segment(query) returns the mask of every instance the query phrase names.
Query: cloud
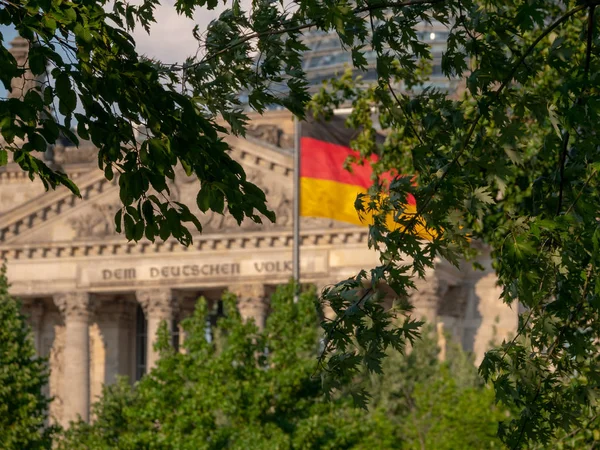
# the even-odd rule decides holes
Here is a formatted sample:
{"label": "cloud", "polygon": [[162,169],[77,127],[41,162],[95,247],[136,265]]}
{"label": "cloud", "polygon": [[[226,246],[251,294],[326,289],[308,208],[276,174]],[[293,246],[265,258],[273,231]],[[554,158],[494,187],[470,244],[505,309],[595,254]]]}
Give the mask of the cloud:
{"label": "cloud", "polygon": [[177,14],[172,0],[166,0],[155,10],[155,17],[157,21],[151,28],[150,35],[140,28],[135,30],[133,34],[138,52],[166,63],[181,63],[189,56],[195,55],[198,49],[198,44],[192,35],[192,31],[195,25],[199,26],[200,32],[203,32],[211,21],[217,18],[220,13],[227,7],[221,3],[215,10],[202,9],[198,11],[192,19]]}

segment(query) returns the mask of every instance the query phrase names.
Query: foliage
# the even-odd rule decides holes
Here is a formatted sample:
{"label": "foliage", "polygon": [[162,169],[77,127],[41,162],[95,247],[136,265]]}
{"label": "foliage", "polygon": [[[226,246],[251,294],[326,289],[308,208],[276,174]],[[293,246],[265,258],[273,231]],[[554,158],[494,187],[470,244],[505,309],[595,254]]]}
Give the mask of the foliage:
{"label": "foliage", "polygon": [[391,353],[384,362],[382,375],[372,376],[367,380],[371,396],[370,409],[381,412],[392,421],[394,432],[398,439],[403,441],[403,448],[412,449],[430,448],[441,449],[487,449],[503,447],[496,435],[498,421],[506,417],[508,410],[495,404],[493,390],[484,385],[478,374],[472,358],[453,342],[448,348],[446,361],[440,362],[436,337],[429,327],[423,329],[423,338],[418,340],[408,354]]}
{"label": "foliage", "polygon": [[[387,283],[402,299],[439,256],[452,262],[473,255],[472,239],[481,239],[494,249],[495,266],[506,303],[525,306],[516,338],[487,353],[480,370],[494,385],[497,399],[519,411],[499,429],[501,437],[512,449],[537,442],[544,444],[561,429],[570,434],[586,416],[594,417],[600,370],[597,356],[600,339],[598,266],[600,245],[598,183],[600,159],[596,127],[600,113],[596,0],[549,2],[522,0],[445,0],[294,2],[294,7],[265,0],[254,0],[247,12],[237,0],[198,39],[202,52],[183,64],[154,65],[139,58],[127,33],[134,25],[149,26],[156,0],[146,0],[135,6],[117,1],[112,9],[102,2],[2,2],[0,23],[13,23],[25,37],[39,39],[29,62],[35,75],[42,74],[45,60],[52,64],[52,90],[42,96],[32,92],[26,101],[3,101],[2,132],[21,167],[40,174],[50,185],[68,181],[42,167],[29,153],[68,129],[78,100],[86,112],[78,117],[82,137],[89,135],[100,148],[100,166],[111,176],[111,168],[121,171],[122,201],[129,206],[124,219],[128,238],[175,236],[186,243],[190,239],[179,221],[194,220],[181,205],[168,210],[163,201],[143,198],[151,187],[161,192],[177,160],[203,182],[198,199],[200,209],[222,210],[225,198],[236,219],[266,212],[263,195],[245,180],[240,168],[228,158],[213,117],[220,113],[234,133],[243,133],[246,118],[237,97],[240,89],[249,92],[249,107],[261,112],[270,104],[282,105],[302,117],[308,97],[300,59],[305,48],[300,35],[305,30],[335,31],[352,56],[355,69],[366,67],[365,51],[376,51],[378,82],[367,89],[351,77],[340,78],[314,100],[315,113],[329,115],[334,106],[350,103],[354,108],[347,124],[362,130],[354,145],[362,156],[378,153],[377,173],[390,169],[399,176],[388,186],[379,183],[356,203],[360,212],[374,210],[378,213],[369,233],[371,246],[381,251],[381,265],[328,289],[324,296],[338,318],[325,324],[327,335],[322,363],[326,391],[337,388],[362,365],[377,373],[388,348],[403,349],[418,333],[419,324],[407,319],[398,326],[394,314],[381,308],[379,286]],[[464,79],[464,91],[460,96],[426,85],[432,53],[416,26],[434,21],[447,26],[449,33],[441,65],[444,74],[454,80]],[[66,121],[62,127],[48,117],[37,127],[35,119],[56,97]],[[215,8],[216,1],[176,1],[178,11],[189,16],[198,7]],[[139,146],[132,137],[132,121],[143,121],[153,135]],[[422,242],[410,231],[425,222],[432,231],[432,241]],[[19,72],[4,51],[4,84]],[[418,213],[402,214],[408,193],[416,196]],[[65,62],[51,47],[55,44],[71,50],[75,63]],[[374,138],[375,125],[387,131],[387,142],[379,147]],[[29,139],[22,149],[12,147],[12,136]],[[393,213],[398,224],[390,231],[384,218]]]}
{"label": "foliage", "polygon": [[133,387],[125,380],[106,388],[102,400],[93,408],[97,420],[92,424],[78,423],[69,430],[64,441],[59,442],[60,448],[119,449],[149,448],[174,449],[217,449],[228,448],[251,449],[288,448],[395,448],[385,436],[391,436],[389,422],[383,417],[366,418],[364,412],[353,407],[351,398],[336,398],[330,403],[322,395],[319,379],[315,376],[319,334],[315,294],[304,292],[296,305],[292,301],[294,286],[289,285],[279,289],[272,299],[272,312],[263,333],[252,323],[243,323],[236,309],[235,297],[228,295],[224,298],[225,316],[219,319],[214,341],[206,340],[207,306],[201,298],[193,316],[183,324],[186,331],[185,353],[176,353],[170,348],[166,327],[161,328],[159,344],[161,356],[158,366]]}
{"label": "foliage", "polygon": [[[98,166],[109,180],[118,177],[122,207],[115,216],[116,230],[124,229],[127,238],[135,240],[173,237],[188,245],[193,238],[185,223],[201,231],[202,225],[188,206],[170,199],[169,181],[174,179],[176,165],[180,164],[188,175],[194,175],[200,183],[196,204],[201,211],[230,212],[239,223],[246,218],[260,223],[264,217],[274,221],[274,214],[266,208],[264,193],[247,179],[242,167],[228,155],[229,148],[220,135],[225,130],[215,122],[215,109],[199,98],[204,93],[185,94],[185,71],[165,71],[159,65],[138,55],[130,33],[136,26],[149,30],[157,2],[152,0],[133,5],[126,1],[1,0],[0,24],[14,27],[19,34],[31,42],[26,66],[19,65],[4,45],[0,51],[1,81],[8,90],[14,77],[35,86],[19,99],[15,90],[13,97],[0,100],[0,132],[5,142],[0,149],[0,165],[7,165],[9,151],[14,161],[32,177],[38,176],[47,188],[63,184],[78,196],[79,189],[64,173],[48,166],[35,155],[35,151],[45,152],[62,134],[78,146],[80,140],[90,140],[98,149]],[[203,78],[205,92],[218,92],[218,80],[208,71]],[[189,14],[194,3],[180,0],[174,6],[182,13]],[[219,96],[223,107],[230,104],[224,96]],[[238,126],[233,132],[244,133]]]}
{"label": "foliage", "polygon": [[[292,300],[294,288],[290,285],[280,288],[272,298],[273,313],[264,332],[258,331],[254,324],[243,324],[235,309],[235,300],[230,296],[225,297],[227,316],[219,320],[212,343],[206,340],[206,305],[201,299],[193,318],[186,320],[185,354],[174,353],[169,344],[166,328],[161,329],[161,358],[156,368],[132,388],[126,379],[106,388],[102,399],[94,407],[96,419],[92,425],[80,422],[66,432],[66,439],[58,442],[61,449],[79,448],[96,449],[162,448],[327,449],[349,448],[416,449],[426,448],[475,449],[499,448],[500,442],[495,436],[498,417],[506,412],[494,404],[492,390],[484,386],[470,357],[457,347],[449,348],[448,362],[439,362],[437,343],[430,333],[425,333],[408,354],[392,353],[386,360],[383,375],[362,374],[358,379],[348,380],[330,401],[326,401],[314,376],[317,368],[315,357],[320,344],[315,295],[306,291],[295,305]],[[351,397],[352,383],[360,383],[372,397],[368,411],[354,407]]]}
{"label": "foliage", "polygon": [[50,399],[43,394],[42,389],[48,382],[49,372],[46,359],[36,357],[30,331],[25,318],[20,312],[20,302],[8,295],[8,285],[4,265],[0,272],[0,440],[0,447],[7,450],[36,449],[52,449],[51,438],[56,429],[46,424]]}
{"label": "foliage", "polygon": [[[560,431],[554,442],[552,442],[552,448],[563,450],[569,449],[574,450],[585,448],[586,449],[592,449],[597,448],[600,443],[600,425],[597,414],[589,411],[581,421],[580,426],[568,432]],[[539,449],[545,448],[541,445],[533,445],[532,448]]]}
{"label": "foliage", "polygon": [[[335,106],[353,105],[347,124],[362,131],[353,145],[364,158],[374,153],[380,156],[376,171],[403,174],[387,185],[380,183],[356,202],[358,211],[378,213],[369,231],[370,245],[381,252],[381,266],[331,287],[324,295],[338,318],[324,326],[329,335],[322,367],[331,377],[325,388],[336,388],[336,378],[357,370],[361,364],[378,373],[387,347],[401,348],[415,335],[418,324],[407,321],[394,327],[394,312],[383,311],[378,288],[384,283],[392,287],[401,299],[407,297],[415,276],[423,276],[439,256],[455,263],[476,253],[471,244],[476,237],[493,247],[494,264],[506,304],[525,306],[516,338],[487,353],[479,371],[494,385],[497,400],[519,412],[501,425],[500,436],[511,449],[539,442],[546,445],[559,428],[568,432],[578,427],[590,408],[595,415],[600,368],[597,357],[600,331],[598,316],[599,247],[597,170],[600,164],[596,126],[599,118],[597,1],[563,2],[431,0],[391,3],[337,2],[328,7],[308,0],[270,26],[269,33],[254,32],[264,59],[276,58],[269,43],[275,33],[287,47],[295,35],[285,28],[335,29],[344,45],[354,53],[354,67],[365,67],[364,51],[372,48],[377,54],[378,83],[368,88],[350,77],[337,79],[314,100],[315,114],[329,116]],[[427,85],[428,70],[419,70],[432,62],[429,46],[416,31],[417,24],[435,21],[447,26],[449,34],[441,65],[445,76],[464,80],[464,93],[449,93]],[[412,230],[425,223],[433,231],[431,240],[423,243]],[[408,193],[417,198],[417,214],[403,213]],[[376,127],[387,131],[387,142],[379,147],[374,137]],[[385,219],[393,213],[396,226],[388,230]],[[236,20],[221,16],[232,28]]]}

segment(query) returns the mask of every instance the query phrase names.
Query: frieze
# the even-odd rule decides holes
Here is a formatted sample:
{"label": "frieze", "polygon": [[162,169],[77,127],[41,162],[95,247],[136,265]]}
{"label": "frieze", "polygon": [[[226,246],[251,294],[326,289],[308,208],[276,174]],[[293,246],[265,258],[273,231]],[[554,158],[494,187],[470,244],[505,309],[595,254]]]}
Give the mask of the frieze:
{"label": "frieze", "polygon": [[[137,243],[119,240],[115,241],[91,240],[87,242],[73,242],[51,243],[32,246],[25,244],[4,245],[0,252],[0,259],[23,260],[99,256],[139,255],[150,254],[166,254],[181,250],[181,246],[175,241],[158,242],[141,241]],[[209,234],[195,236],[192,245],[186,248],[187,252],[226,249],[230,251],[264,248],[277,249],[291,248],[293,241],[290,230],[283,233],[270,234],[262,232],[258,233],[236,234],[225,235]],[[342,242],[347,245],[362,245],[366,244],[368,236],[367,230],[363,228],[354,227],[342,229],[320,229],[303,232],[301,236],[301,246],[321,246]]]}
{"label": "frieze", "polygon": [[67,191],[56,191],[48,194],[41,197],[39,202],[31,202],[26,208],[18,209],[4,218],[4,224],[0,229],[0,241],[5,242],[9,242],[25,232],[41,225],[45,222],[69,211],[79,206],[82,201],[88,200],[93,196],[103,193],[113,182],[106,180],[101,171],[98,171],[90,176],[86,183],[80,183],[81,200],[74,196]]}
{"label": "frieze", "polygon": [[[125,286],[148,283],[201,283],[208,280],[230,280],[234,278],[286,278],[292,275],[292,260],[286,257],[275,257],[268,259],[264,257],[240,259],[227,262],[226,257],[218,258],[212,257],[210,261],[197,256],[186,259],[179,258],[170,264],[152,263],[147,261],[133,262],[128,265],[117,265],[113,264],[109,266],[95,265],[82,268],[79,286],[83,288],[87,286]],[[326,273],[328,269],[328,252],[322,252],[313,253],[310,260],[302,261],[302,269],[304,273]]]}
{"label": "frieze", "polygon": [[[5,219],[4,225],[0,227],[0,241],[11,242],[27,231],[44,225],[44,222],[55,219],[80,206],[83,202],[90,202],[90,207],[84,209],[83,213],[70,219],[68,223],[74,231],[75,239],[79,240],[110,237],[116,235],[114,228],[114,215],[120,205],[116,193],[118,189],[114,179],[111,183],[105,179],[100,171],[95,171],[86,177],[86,182],[80,184],[82,199],[67,194],[51,193],[40,202],[22,211],[16,211]],[[276,213],[277,220],[274,224],[265,219],[261,225],[246,219],[241,225],[228,213],[223,215],[212,212],[205,214],[198,213],[205,232],[217,233],[233,229],[247,231],[266,231],[291,228],[293,223],[291,181],[287,175],[277,174],[269,168],[258,168],[246,167],[248,179],[262,188],[267,196],[271,209]],[[176,181],[169,184],[172,200],[194,205],[197,192],[197,179],[186,176],[182,169],[178,167]],[[331,228],[337,224],[332,220],[315,218],[302,218],[302,227],[306,229]],[[107,203],[96,202],[92,203],[95,196],[105,193],[109,188],[115,192],[114,201]],[[36,252],[39,250],[30,248],[29,252]]]}

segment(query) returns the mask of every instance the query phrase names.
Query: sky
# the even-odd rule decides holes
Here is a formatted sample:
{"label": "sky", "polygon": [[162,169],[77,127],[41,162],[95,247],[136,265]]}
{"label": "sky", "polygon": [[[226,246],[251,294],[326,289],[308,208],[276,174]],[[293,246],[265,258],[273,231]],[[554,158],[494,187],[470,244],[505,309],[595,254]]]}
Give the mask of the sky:
{"label": "sky", "polygon": [[224,8],[221,3],[217,10],[209,11],[204,9],[196,13],[193,20],[177,14],[172,0],[164,0],[154,13],[158,23],[153,25],[149,35],[141,28],[137,29],[133,34],[139,53],[159,60],[166,63],[183,62],[187,57],[196,53],[197,49],[197,43],[192,34],[193,27],[198,24],[201,31],[205,30],[210,21],[215,19]]}
{"label": "sky", "polygon": [[[211,21],[217,18],[220,13],[226,8],[221,0],[217,9],[210,11],[203,8],[196,13],[193,19],[178,15],[175,9],[174,0],[163,0],[161,5],[156,8],[155,13],[156,23],[152,26],[149,34],[139,26],[133,33],[139,54],[159,60],[165,63],[183,63],[188,56],[195,55],[198,48],[197,42],[192,35],[192,31],[195,25],[199,25],[200,32],[203,32]],[[0,32],[3,38],[4,45],[9,46],[8,44],[17,35],[13,27],[0,26]],[[0,84],[0,97],[6,96],[6,90]],[[241,3],[250,3],[246,0]]]}
{"label": "sky", "polygon": [[[141,28],[136,29],[133,34],[139,53],[159,60],[166,63],[183,62],[187,57],[196,53],[197,49],[197,43],[192,34],[193,27],[198,24],[201,32],[205,30],[210,21],[216,19],[220,13],[225,7],[221,1],[217,9],[210,11],[204,8],[196,13],[192,20],[178,15],[175,9],[173,0],[163,0],[161,5],[154,11],[157,22],[152,27],[149,35]],[[10,42],[16,35],[14,30],[5,26],[0,26],[0,30],[6,43]]]}

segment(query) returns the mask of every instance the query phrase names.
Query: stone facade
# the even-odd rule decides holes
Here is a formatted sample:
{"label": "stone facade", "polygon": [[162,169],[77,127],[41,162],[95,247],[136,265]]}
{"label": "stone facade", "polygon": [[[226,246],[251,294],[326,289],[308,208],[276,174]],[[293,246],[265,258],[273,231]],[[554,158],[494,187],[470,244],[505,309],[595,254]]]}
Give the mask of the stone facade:
{"label": "stone facade", "polygon": [[[171,239],[165,242],[128,242],[114,232],[113,215],[119,207],[118,180],[108,181],[96,167],[94,148],[86,144],[81,148],[55,146],[52,164],[70,175],[80,188],[81,199],[62,188],[45,193],[40,181],[32,181],[12,162],[0,169],[0,257],[6,261],[12,294],[21,297],[32,327],[37,351],[50,359],[51,375],[47,393],[55,398],[51,407],[52,420],[66,425],[79,416],[89,421],[90,405],[101,393],[102,387],[124,374],[134,380],[156,364],[157,355],[153,347],[157,328],[163,319],[174,336],[174,345],[184,339],[177,322],[192,312],[195,299],[203,294],[214,307],[225,289],[237,294],[241,315],[263,327],[269,312],[269,294],[277,284],[286,283],[292,275],[292,160],[293,124],[289,113],[275,112],[256,118],[246,139],[228,135],[233,157],[244,167],[250,179],[263,188],[278,219],[276,224],[237,223],[231,217],[193,211],[203,224],[204,234],[195,236],[193,244],[186,248]],[[517,327],[517,313],[500,302],[489,255],[484,252],[480,262],[487,271],[458,270],[441,260],[412,295],[416,313],[449,332],[480,359],[491,340],[507,338]],[[301,222],[301,281],[323,287],[378,264],[378,255],[367,247],[367,229],[323,219],[303,218]],[[198,184],[180,169],[170,189],[174,199],[194,207]]]}
{"label": "stone facade", "polygon": [[[64,424],[78,416],[89,419],[89,406],[101,392],[103,383],[112,383],[118,375],[127,375],[133,380],[156,363],[157,355],[153,348],[155,333],[161,321],[165,319],[171,331],[179,331],[177,321],[191,313],[195,299],[202,294],[214,302],[225,289],[237,294],[241,315],[263,326],[269,311],[268,295],[277,284],[287,282],[292,274],[292,156],[290,151],[268,142],[263,144],[257,138],[245,140],[228,137],[233,152],[255,182],[265,189],[279,219],[278,224],[261,226],[246,222],[240,227],[226,217],[198,213],[205,229],[188,249],[173,241],[131,243],[113,232],[112,217],[118,204],[118,184],[105,179],[85,152],[63,164],[63,169],[74,175],[82,193],[80,200],[63,189],[39,194],[29,201],[7,207],[0,204],[0,256],[7,261],[12,293],[22,298],[33,328],[35,344],[40,354],[50,356],[52,372],[48,393],[56,397],[51,412],[54,420]],[[424,317],[453,335],[480,359],[492,340],[501,340],[515,331],[518,314],[500,302],[489,256],[485,251],[480,262],[487,268],[485,272],[476,272],[468,268],[458,270],[442,260],[418,285],[411,297],[417,315]],[[377,265],[377,254],[367,249],[367,230],[327,220],[302,218],[302,281],[323,286]],[[0,171],[1,192],[32,189],[32,182],[9,166]],[[193,205],[196,185],[182,174],[172,190],[180,201]],[[271,120],[285,130],[291,117],[275,112]]]}

